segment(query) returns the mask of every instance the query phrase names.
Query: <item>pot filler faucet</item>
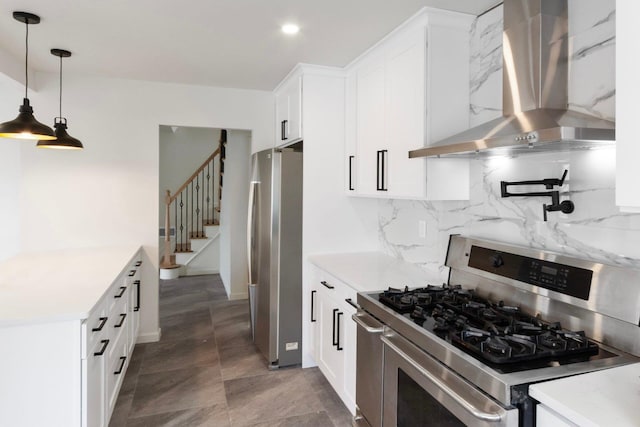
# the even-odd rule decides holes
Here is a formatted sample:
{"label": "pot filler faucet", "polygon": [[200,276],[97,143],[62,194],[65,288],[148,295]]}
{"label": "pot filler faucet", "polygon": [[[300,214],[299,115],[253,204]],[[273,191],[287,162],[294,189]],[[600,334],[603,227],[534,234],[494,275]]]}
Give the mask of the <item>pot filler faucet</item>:
{"label": "pot filler faucet", "polygon": [[[563,184],[569,170],[565,170],[561,178],[550,178],[539,180],[519,181],[515,182],[501,181],[501,198],[512,197],[551,197],[551,205],[543,204],[543,216],[545,223],[547,220],[547,212],[560,211],[563,213],[568,214],[573,212],[575,207],[573,201],[567,200],[560,202],[559,190],[554,190],[553,191],[554,186],[561,187]],[[544,185],[546,189],[551,191],[516,193],[511,193],[507,191],[507,187],[510,186],[533,185]]]}

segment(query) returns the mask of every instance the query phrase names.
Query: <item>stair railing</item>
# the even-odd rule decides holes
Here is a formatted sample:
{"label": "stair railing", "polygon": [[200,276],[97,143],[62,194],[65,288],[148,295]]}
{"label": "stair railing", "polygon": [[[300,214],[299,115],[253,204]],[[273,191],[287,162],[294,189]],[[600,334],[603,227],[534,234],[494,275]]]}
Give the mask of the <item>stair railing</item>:
{"label": "stair railing", "polygon": [[[215,216],[215,201],[214,192],[215,182],[213,178],[214,170],[214,158],[220,154],[219,146],[184,183],[172,196],[170,190],[166,190],[165,201],[165,222],[164,253],[161,268],[171,268],[176,266],[172,258],[173,252],[184,252],[190,250],[190,239],[206,237],[204,230],[204,226],[217,224]],[[175,225],[175,245],[173,251],[171,247],[171,223]],[[173,209],[173,219],[171,214]]]}

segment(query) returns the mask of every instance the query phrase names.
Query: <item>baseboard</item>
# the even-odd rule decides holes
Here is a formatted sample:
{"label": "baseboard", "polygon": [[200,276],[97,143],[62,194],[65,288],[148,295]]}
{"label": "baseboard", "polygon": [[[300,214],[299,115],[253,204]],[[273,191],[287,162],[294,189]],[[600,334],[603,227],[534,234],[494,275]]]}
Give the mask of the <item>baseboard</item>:
{"label": "baseboard", "polygon": [[148,333],[142,333],[137,336],[136,344],[138,344],[156,342],[160,341],[161,335],[161,328],[158,328],[157,331]]}
{"label": "baseboard", "polygon": [[185,266],[186,272],[186,276],[206,275],[213,274],[219,274],[219,269],[192,269],[187,267],[189,266]]}
{"label": "baseboard", "polygon": [[244,291],[245,292],[231,293],[229,296],[229,300],[237,300],[248,299],[248,292]]}

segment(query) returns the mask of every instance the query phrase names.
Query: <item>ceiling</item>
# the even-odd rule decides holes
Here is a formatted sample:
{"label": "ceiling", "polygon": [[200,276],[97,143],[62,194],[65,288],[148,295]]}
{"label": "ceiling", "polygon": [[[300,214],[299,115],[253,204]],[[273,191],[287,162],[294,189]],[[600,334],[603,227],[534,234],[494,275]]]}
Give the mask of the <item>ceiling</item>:
{"label": "ceiling", "polygon": [[[24,59],[25,25],[12,19],[12,12],[18,10],[39,14],[42,23],[29,27],[30,69],[57,72],[60,60],[49,53],[50,48],[68,49],[74,54],[63,63],[65,77],[76,74],[211,86],[272,90],[293,66],[299,62],[331,66],[344,66],[425,5],[477,15],[497,4],[500,0],[177,0],[3,0],[0,4],[0,48],[20,62]],[[289,20],[301,26],[300,34],[292,37],[280,32],[280,26]]]}

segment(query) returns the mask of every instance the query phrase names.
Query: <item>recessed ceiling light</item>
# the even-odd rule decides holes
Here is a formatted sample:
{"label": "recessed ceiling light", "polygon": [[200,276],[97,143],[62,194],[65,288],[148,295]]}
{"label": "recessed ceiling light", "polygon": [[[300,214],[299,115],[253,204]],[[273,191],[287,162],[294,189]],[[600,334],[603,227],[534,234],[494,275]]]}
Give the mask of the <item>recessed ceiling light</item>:
{"label": "recessed ceiling light", "polygon": [[292,24],[286,24],[281,27],[283,33],[291,35],[296,34],[298,33],[300,29],[298,25]]}

